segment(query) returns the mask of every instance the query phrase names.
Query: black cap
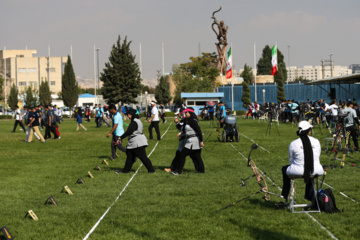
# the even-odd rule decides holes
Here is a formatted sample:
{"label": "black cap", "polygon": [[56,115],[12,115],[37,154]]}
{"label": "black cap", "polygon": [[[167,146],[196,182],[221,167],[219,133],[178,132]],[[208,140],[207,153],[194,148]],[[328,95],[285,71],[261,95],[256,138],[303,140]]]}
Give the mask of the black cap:
{"label": "black cap", "polygon": [[133,116],[136,115],[136,110],[135,109],[131,109],[127,111],[127,114],[129,114]]}

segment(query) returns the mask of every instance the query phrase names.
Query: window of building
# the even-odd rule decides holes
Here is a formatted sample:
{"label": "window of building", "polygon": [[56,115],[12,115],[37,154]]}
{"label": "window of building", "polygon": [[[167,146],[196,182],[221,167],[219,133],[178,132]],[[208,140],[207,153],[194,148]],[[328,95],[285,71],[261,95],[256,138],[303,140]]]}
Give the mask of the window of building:
{"label": "window of building", "polygon": [[37,71],[37,69],[35,68],[27,68],[29,69],[23,68],[19,68],[18,71],[20,73],[27,73],[25,72],[32,73],[36,73]]}
{"label": "window of building", "polygon": [[19,86],[26,86],[26,82],[19,82]]}
{"label": "window of building", "polygon": [[51,72],[55,72],[55,68],[47,68],[47,71]]}
{"label": "window of building", "polygon": [[37,82],[29,82],[29,85],[32,86],[37,86]]}
{"label": "window of building", "polygon": [[16,55],[16,57],[24,57],[24,55]]}
{"label": "window of building", "polygon": [[53,86],[57,83],[55,81],[51,81],[51,86]]}

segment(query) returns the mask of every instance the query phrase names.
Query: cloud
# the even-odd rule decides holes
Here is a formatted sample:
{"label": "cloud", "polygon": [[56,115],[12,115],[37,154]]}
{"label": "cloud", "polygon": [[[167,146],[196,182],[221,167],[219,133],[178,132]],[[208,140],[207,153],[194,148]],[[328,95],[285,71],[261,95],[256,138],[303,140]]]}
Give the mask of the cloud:
{"label": "cloud", "polygon": [[327,17],[320,15],[313,15],[309,13],[302,11],[292,11],[290,12],[275,12],[271,15],[260,14],[259,16],[255,18],[250,21],[250,27],[257,30],[270,29],[268,30],[275,29],[291,31],[297,31],[301,34],[309,34],[313,32],[318,28],[328,23]]}

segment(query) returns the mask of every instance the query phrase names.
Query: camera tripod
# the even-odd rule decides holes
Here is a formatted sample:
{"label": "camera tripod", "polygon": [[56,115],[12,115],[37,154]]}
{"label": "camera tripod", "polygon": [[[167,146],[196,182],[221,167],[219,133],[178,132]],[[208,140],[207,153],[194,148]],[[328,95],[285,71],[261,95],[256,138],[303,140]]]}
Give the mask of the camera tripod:
{"label": "camera tripod", "polygon": [[[268,112],[269,119],[268,128],[267,126],[266,137],[269,132],[269,136],[271,133],[272,119],[272,112]],[[280,135],[277,124],[275,124],[275,125],[277,129],[278,134],[280,137]]]}

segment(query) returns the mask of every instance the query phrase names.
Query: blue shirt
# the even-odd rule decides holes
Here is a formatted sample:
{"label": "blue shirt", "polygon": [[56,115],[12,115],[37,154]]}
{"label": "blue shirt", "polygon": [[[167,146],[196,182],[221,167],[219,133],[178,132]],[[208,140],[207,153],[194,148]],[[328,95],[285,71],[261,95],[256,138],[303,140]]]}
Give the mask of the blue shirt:
{"label": "blue shirt", "polygon": [[113,117],[113,126],[112,126],[113,128],[115,124],[118,124],[116,129],[115,130],[113,134],[116,136],[120,136],[124,134],[123,121],[123,119],[120,113],[118,112],[117,111]]}
{"label": "blue shirt", "polygon": [[96,117],[102,117],[102,113],[101,109],[103,109],[98,107],[94,110],[96,110]]}
{"label": "blue shirt", "polygon": [[299,105],[296,103],[291,103],[291,107],[290,105],[291,109],[291,112],[294,113],[292,114],[297,113],[296,109]]}
{"label": "blue shirt", "polygon": [[226,109],[224,105],[220,107],[220,115],[221,117],[225,117],[226,115]]}

